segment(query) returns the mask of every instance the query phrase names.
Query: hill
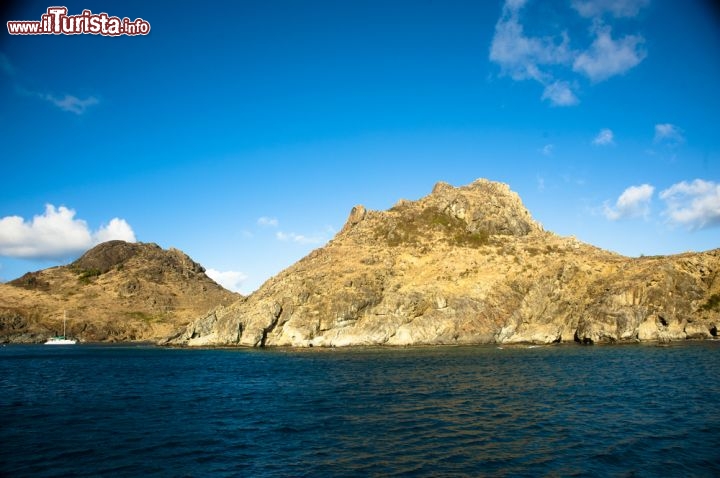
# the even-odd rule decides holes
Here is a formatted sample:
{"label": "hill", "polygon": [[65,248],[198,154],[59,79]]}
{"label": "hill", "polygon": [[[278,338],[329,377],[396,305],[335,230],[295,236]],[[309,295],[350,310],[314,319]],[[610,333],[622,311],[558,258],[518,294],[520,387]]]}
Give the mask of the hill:
{"label": "hill", "polygon": [[372,211],[356,205],[344,226],[334,239],[265,283],[258,291],[228,306],[220,306],[179,332],[165,343],[195,346],[323,346],[571,342],[590,343],[654,340],[658,341],[714,338],[720,323],[720,250],[663,257],[627,258],[545,230],[533,219],[515,192],[506,185],[481,179],[459,189],[439,182],[429,195],[417,201],[401,201],[388,211]]}
{"label": "hill", "polygon": [[131,243],[110,240],[95,247],[71,264],[29,273],[13,281],[0,285],[0,342],[42,342],[48,337],[62,332],[62,316],[66,311],[68,335],[84,341],[156,341],[218,305],[231,303],[241,296],[226,290],[205,275],[205,269],[181,251],[174,249],[164,250],[155,244]]}

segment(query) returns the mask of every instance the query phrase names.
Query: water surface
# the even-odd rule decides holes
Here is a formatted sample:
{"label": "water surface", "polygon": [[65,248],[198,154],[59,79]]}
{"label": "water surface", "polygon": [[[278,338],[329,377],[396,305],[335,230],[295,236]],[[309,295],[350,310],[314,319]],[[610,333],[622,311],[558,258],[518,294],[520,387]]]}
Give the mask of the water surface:
{"label": "water surface", "polygon": [[649,345],[601,347],[560,346],[538,347],[470,347],[277,350],[193,350],[127,346],[8,346],[0,348],[0,476],[495,476],[720,476],[720,342],[697,342],[660,347]]}

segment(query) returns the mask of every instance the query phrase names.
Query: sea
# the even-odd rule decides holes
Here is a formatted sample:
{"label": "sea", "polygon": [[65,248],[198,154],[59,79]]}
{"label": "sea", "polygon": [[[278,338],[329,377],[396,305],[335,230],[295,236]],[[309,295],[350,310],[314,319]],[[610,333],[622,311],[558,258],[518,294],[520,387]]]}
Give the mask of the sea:
{"label": "sea", "polygon": [[0,346],[0,477],[126,477],[485,476],[720,476],[720,341],[582,347],[578,345],[304,349],[178,349],[139,345]]}

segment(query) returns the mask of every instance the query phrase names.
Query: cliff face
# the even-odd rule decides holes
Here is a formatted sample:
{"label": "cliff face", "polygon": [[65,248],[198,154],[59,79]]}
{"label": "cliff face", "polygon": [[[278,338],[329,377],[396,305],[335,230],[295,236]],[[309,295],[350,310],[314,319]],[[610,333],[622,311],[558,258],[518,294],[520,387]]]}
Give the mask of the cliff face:
{"label": "cliff face", "polygon": [[361,206],[354,207],[344,228],[334,239],[273,278],[252,295],[201,317],[168,341],[172,344],[250,346],[319,346],[570,342],[593,343],[642,340],[676,340],[690,338],[713,338],[720,323],[720,250],[666,257],[627,258],[543,230],[507,185],[481,180],[459,188],[438,182],[431,194],[417,201],[401,201],[388,211],[370,211]]}
{"label": "cliff face", "polygon": [[84,341],[113,341],[146,340],[156,341],[220,304],[229,304],[241,297],[237,294],[227,291],[206,276],[202,267],[178,249],[164,250],[154,244],[128,243],[121,241],[111,241],[96,246],[70,265],[52,268],[30,273],[6,284],[0,284],[0,342],[42,342],[48,337],[62,332],[63,312],[67,313],[67,334]]}

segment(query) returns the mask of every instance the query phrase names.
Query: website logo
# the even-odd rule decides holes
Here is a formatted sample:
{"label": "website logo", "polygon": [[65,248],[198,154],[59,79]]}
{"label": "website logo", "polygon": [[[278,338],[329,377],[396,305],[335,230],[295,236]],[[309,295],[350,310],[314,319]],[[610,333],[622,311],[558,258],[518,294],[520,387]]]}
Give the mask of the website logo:
{"label": "website logo", "polygon": [[39,21],[7,21],[8,33],[12,35],[61,35],[90,34],[108,36],[119,36],[123,35],[132,36],[149,34],[151,28],[150,23],[140,18],[132,20],[126,17],[122,19],[116,16],[110,16],[106,13],[93,14],[89,9],[84,9],[80,15],[68,15],[67,7],[49,7]]}

